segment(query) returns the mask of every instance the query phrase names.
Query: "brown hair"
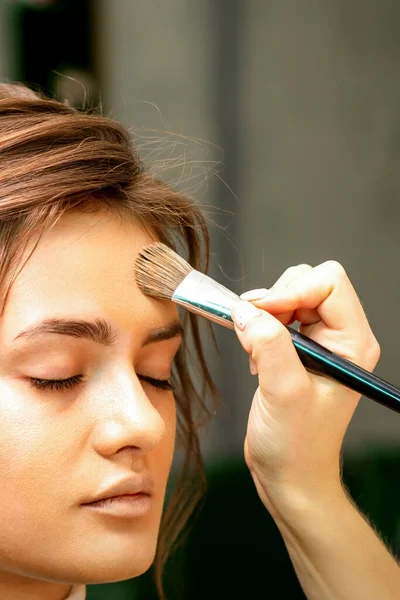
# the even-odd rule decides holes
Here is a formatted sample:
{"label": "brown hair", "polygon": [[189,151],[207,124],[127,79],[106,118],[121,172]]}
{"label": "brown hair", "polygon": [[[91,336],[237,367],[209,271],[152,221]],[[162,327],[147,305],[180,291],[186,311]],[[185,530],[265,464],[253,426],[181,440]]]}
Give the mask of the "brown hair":
{"label": "brown hair", "polygon": [[[73,108],[55,99],[47,98],[20,84],[0,84],[0,318],[3,313],[8,291],[18,273],[17,268],[30,241],[39,236],[27,260],[35,249],[43,233],[52,228],[65,211],[73,208],[88,213],[96,213],[105,209],[138,222],[154,237],[179,252],[185,251],[187,261],[197,270],[207,272],[209,255],[209,238],[205,218],[197,206],[146,169],[133,147],[128,133],[118,122],[96,114]],[[162,570],[173,545],[177,543],[190,516],[205,490],[205,479],[197,432],[199,421],[208,419],[210,412],[204,399],[208,390],[217,399],[217,392],[207,367],[197,317],[185,311],[182,315],[185,337],[174,362],[173,373],[177,406],[177,440],[186,450],[180,475],[162,519],[158,544],[153,566],[156,585],[160,598],[165,598],[162,582]],[[190,348],[195,350],[189,362]]]}

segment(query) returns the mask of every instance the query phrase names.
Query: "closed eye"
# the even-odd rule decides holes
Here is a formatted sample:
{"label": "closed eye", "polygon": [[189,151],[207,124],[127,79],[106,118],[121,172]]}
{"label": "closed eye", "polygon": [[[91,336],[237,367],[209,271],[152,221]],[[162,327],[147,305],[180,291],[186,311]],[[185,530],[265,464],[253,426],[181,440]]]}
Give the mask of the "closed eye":
{"label": "closed eye", "polygon": [[155,387],[161,389],[161,390],[172,391],[174,390],[174,388],[170,381],[157,379],[145,376],[137,375],[140,380],[146,381]]}
{"label": "closed eye", "polygon": [[[53,380],[33,378],[28,378],[30,386],[41,391],[54,390],[62,390],[74,387],[75,386],[82,382],[83,375],[77,375],[70,378],[61,380]],[[146,376],[138,375],[139,380],[146,381],[158,389],[166,391],[173,391],[174,389],[170,381],[153,378]]]}

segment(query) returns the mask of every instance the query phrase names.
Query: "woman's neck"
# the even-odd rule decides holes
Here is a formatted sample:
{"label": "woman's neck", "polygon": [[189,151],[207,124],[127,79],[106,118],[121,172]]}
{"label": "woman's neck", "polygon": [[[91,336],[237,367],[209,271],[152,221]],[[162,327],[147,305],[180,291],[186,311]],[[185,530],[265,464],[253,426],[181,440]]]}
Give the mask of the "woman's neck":
{"label": "woman's neck", "polygon": [[55,583],[27,577],[7,571],[0,571],[0,598],[3,600],[66,600],[74,587],[70,584]]}

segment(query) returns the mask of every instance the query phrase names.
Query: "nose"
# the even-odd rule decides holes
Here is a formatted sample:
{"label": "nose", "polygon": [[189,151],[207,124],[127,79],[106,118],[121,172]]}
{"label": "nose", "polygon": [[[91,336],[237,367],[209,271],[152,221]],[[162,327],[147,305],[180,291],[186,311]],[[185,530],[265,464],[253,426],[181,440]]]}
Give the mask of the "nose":
{"label": "nose", "polygon": [[95,408],[100,416],[95,432],[94,441],[97,452],[108,457],[126,448],[130,448],[136,457],[150,452],[156,448],[166,434],[166,423],[161,415],[146,395],[135,371],[125,369],[122,373],[121,370],[105,384],[96,391],[97,399],[95,403]]}

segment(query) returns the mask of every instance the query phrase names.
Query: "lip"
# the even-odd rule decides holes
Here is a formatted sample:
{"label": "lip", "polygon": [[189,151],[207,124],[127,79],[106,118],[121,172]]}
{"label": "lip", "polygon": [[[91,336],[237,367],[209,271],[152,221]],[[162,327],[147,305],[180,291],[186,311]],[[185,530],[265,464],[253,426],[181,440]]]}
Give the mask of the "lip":
{"label": "lip", "polygon": [[96,513],[101,513],[106,516],[120,517],[125,518],[136,518],[144,515],[150,511],[152,506],[152,499],[150,495],[143,493],[139,493],[131,495],[124,495],[113,497],[98,501],[94,503],[89,503],[83,506],[89,510]]}
{"label": "lip", "polygon": [[130,476],[124,479],[119,479],[117,482],[106,485],[95,495],[91,498],[86,500],[81,504],[85,505],[90,505],[100,501],[123,496],[131,496],[142,495],[149,496],[152,494],[154,487],[154,482],[152,478],[149,474],[144,474],[140,475]]}

